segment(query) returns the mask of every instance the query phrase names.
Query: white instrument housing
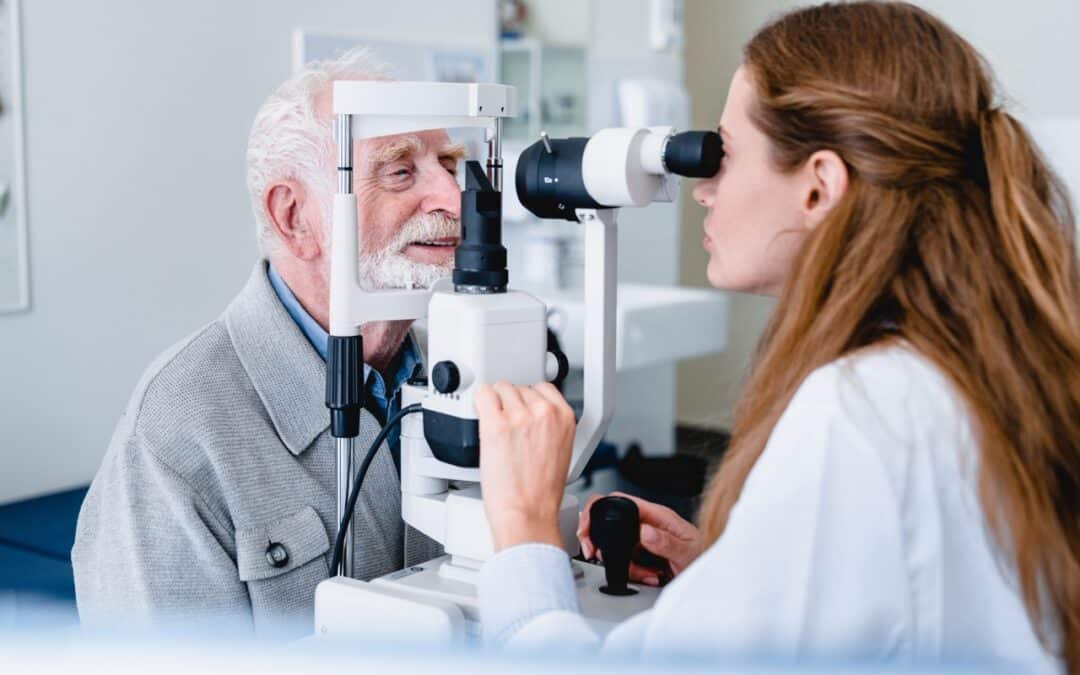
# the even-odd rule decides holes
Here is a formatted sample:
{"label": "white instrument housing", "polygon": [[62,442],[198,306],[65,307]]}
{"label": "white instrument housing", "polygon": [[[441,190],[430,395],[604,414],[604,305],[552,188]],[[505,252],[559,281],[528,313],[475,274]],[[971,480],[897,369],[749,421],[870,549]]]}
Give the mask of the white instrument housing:
{"label": "white instrument housing", "polygon": [[671,202],[678,196],[679,176],[668,173],[663,163],[665,145],[673,132],[672,126],[646,128],[608,128],[595,133],[585,146],[581,169],[584,185],[590,196],[598,203],[613,207],[632,206],[640,207],[655,202]]}
{"label": "white instrument housing", "polygon": [[521,385],[532,385],[545,380],[545,366],[547,331],[546,322],[546,305],[529,294],[512,290],[504,293],[490,294],[469,294],[438,291],[433,294],[428,306],[428,366],[447,361],[454,363],[460,372],[461,380],[457,390],[451,393],[440,393],[429,382],[428,397],[423,404],[426,409],[465,419],[476,419],[473,396],[477,382],[495,383],[503,381]]}

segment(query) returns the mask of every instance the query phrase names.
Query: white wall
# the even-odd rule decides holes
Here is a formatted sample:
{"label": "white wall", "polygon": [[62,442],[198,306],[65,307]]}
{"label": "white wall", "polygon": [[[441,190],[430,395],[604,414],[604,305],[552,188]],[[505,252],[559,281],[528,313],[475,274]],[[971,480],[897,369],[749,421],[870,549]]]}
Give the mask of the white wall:
{"label": "white wall", "polygon": [[218,315],[249,274],[256,255],[244,178],[244,153],[249,125],[259,104],[289,71],[291,29],[298,25],[378,32],[385,38],[405,37],[493,43],[495,36],[494,0],[364,0],[188,0],[181,2],[130,0],[30,0],[23,2],[32,311],[0,318],[0,503],[86,483],[95,473],[114,426],[141,371],[158,352]]}
{"label": "white wall", "polygon": [[[676,82],[683,80],[683,55],[680,47],[657,53],[648,48],[649,26],[649,0],[590,0],[591,18],[589,116],[592,130],[623,124],[616,105],[615,82],[626,77],[650,77]],[[676,367],[673,363],[619,372],[616,384],[615,413],[606,439],[622,448],[636,441],[647,454],[669,454],[674,452]],[[618,276],[621,281],[668,285],[678,283],[680,238],[679,229],[679,205],[658,203],[639,209],[622,209],[619,213],[618,249]]]}
{"label": "white wall", "polygon": [[[937,14],[973,44],[989,60],[1003,88],[1026,118],[1080,115],[1080,89],[1075,85],[1080,53],[1080,3],[1075,0],[1030,0],[1023,2],[972,0],[923,0],[917,3]],[[715,126],[723,107],[728,80],[741,59],[741,47],[772,14],[807,3],[790,0],[686,0],[686,79],[693,98],[693,124]],[[733,293],[728,348],[723,354],[684,362],[679,369],[677,412],[683,423],[713,427],[727,427],[752,352],[772,307],[771,300]],[[704,269],[706,257],[700,245],[703,210],[684,193],[681,257],[681,282],[705,286]]]}

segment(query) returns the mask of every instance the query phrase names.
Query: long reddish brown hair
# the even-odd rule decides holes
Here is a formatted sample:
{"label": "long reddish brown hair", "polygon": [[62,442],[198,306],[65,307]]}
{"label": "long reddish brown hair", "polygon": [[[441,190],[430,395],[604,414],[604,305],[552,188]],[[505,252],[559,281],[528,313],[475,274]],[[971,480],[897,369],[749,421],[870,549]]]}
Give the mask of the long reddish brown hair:
{"label": "long reddish brown hair", "polygon": [[[989,68],[974,49],[945,24],[923,10],[904,3],[862,2],[814,7],[785,14],[762,29],[745,48],[744,61],[757,92],[751,119],[771,140],[775,162],[783,170],[795,170],[817,150],[834,150],[848,166],[849,186],[840,203],[805,240],[764,335],[736,415],[730,447],[705,496],[699,519],[707,542],[719,537],[750,470],[761,454],[773,427],[800,384],[813,370],[851,352],[900,336],[943,371],[966,403],[979,446],[978,493],[984,514],[996,541],[1014,567],[1024,603],[1044,645],[1059,641],[1069,673],[1080,674],[1080,286],[1072,216],[1063,191],[1022,126],[998,105]],[[1046,635],[1046,618],[1053,619],[1053,636]]]}

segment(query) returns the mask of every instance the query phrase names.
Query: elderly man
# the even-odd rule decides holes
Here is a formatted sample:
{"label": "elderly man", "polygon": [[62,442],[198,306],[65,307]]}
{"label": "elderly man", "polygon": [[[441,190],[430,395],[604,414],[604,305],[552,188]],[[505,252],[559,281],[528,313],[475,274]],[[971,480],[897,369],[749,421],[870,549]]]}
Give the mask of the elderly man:
{"label": "elderly man", "polygon": [[[79,609],[84,624],[149,624],[209,617],[267,634],[300,634],[310,629],[315,585],[327,577],[335,523],[335,453],[323,400],[327,343],[330,207],[335,165],[330,127],[332,80],[384,78],[362,52],[352,52],[336,60],[311,64],[284,83],[259,109],[248,142],[248,180],[263,256],[243,289],[218,318],[159,357],[137,387],[82,508],[72,556]],[[454,171],[463,151],[442,130],[359,141],[354,148],[362,278],[370,288],[426,286],[450,271],[459,233],[460,194]],[[353,518],[354,577],[368,579],[439,554],[436,545],[401,522],[399,480],[392,452],[398,441],[395,434],[370,468]],[[387,322],[363,327],[367,409],[363,414],[358,448],[367,448],[394,405],[393,394],[422,358],[419,341],[411,335],[409,322]]]}

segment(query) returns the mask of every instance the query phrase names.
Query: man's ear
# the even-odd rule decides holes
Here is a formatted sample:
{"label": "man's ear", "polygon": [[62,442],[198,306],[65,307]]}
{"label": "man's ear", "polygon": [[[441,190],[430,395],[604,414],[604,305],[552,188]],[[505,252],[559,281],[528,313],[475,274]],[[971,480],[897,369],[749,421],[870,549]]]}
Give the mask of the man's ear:
{"label": "man's ear", "polygon": [[306,187],[297,180],[288,179],[270,183],[263,192],[263,201],[266,212],[280,242],[294,257],[304,260],[312,260],[318,258],[322,251],[320,232],[315,216],[319,211]]}
{"label": "man's ear", "polygon": [[810,229],[816,227],[841,200],[846,192],[849,178],[847,166],[837,153],[831,150],[821,150],[812,154],[805,163],[803,170],[806,181],[801,205],[806,225]]}

